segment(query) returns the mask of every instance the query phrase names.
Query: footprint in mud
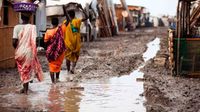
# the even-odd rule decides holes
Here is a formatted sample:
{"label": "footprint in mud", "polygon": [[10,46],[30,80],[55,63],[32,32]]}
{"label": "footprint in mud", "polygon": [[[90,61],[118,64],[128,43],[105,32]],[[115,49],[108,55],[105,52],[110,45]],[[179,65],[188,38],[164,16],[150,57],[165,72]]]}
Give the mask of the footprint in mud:
{"label": "footprint in mud", "polygon": [[148,88],[147,88],[144,94],[147,100],[150,104],[159,104],[167,106],[169,106],[170,102],[170,99],[166,97],[165,97],[164,93],[162,93],[159,89],[159,88],[153,86]]}
{"label": "footprint in mud", "polygon": [[84,68],[83,68],[81,72],[84,73],[88,73],[92,70],[97,70],[98,68],[97,64],[91,64],[93,65],[89,65]]}

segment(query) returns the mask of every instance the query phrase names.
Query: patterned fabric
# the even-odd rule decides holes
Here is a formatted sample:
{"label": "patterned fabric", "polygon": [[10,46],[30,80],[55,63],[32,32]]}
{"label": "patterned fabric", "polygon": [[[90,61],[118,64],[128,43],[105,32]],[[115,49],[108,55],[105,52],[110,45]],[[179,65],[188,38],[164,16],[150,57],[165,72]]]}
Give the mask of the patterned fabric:
{"label": "patterned fabric", "polygon": [[20,73],[21,81],[24,83],[26,83],[32,80],[36,74],[36,76],[40,82],[41,81],[43,80],[43,74],[41,66],[37,57],[36,40],[36,27],[35,25],[27,24],[28,25],[24,25],[24,27],[18,34],[18,43],[17,47],[15,51],[15,57],[19,73]]}
{"label": "patterned fabric", "polygon": [[55,61],[66,49],[63,38],[63,35],[61,27],[59,25],[58,29],[55,34],[53,38],[50,39],[47,43],[46,58],[47,56],[48,61]]}
{"label": "patterned fabric", "polygon": [[[60,72],[62,63],[63,63],[64,57],[64,52],[54,61],[49,62],[49,71],[52,72]],[[58,27],[55,28],[49,29],[48,29],[45,34],[44,38],[44,42],[47,43],[50,39],[54,37],[55,34],[58,29]]]}
{"label": "patterned fabric", "polygon": [[13,7],[16,12],[36,12],[37,6],[36,4],[32,3],[20,2],[15,3],[12,5],[15,7]]}

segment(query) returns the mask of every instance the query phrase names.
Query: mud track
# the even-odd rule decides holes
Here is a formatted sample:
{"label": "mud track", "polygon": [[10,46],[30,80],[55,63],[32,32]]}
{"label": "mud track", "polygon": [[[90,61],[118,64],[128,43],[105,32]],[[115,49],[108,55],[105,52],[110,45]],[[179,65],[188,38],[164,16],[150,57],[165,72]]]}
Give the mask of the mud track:
{"label": "mud track", "polygon": [[[167,59],[168,55],[167,46],[167,28],[145,28],[141,29],[138,29],[133,32],[124,32],[119,34],[118,36],[106,38],[99,38],[94,42],[87,43],[83,43],[83,45],[80,58],[77,64],[77,66],[72,82],[80,82],[85,80],[89,80],[107,78],[117,76],[126,75],[130,73],[139,66],[143,61],[142,54],[146,49],[146,44],[152,40],[156,37],[161,38],[161,49],[155,58],[162,58]],[[142,70],[144,73],[144,93],[142,94],[146,99],[145,105],[148,112],[196,112],[200,111],[199,106],[200,108],[200,79],[192,79],[180,77],[175,77],[171,76],[168,69],[167,62],[163,65],[157,65],[154,61],[154,59],[151,59]],[[2,96],[9,93],[15,92],[16,88],[21,87],[20,79],[16,68],[12,69],[0,69],[0,96]],[[27,107],[22,107],[18,109],[18,107],[14,107],[10,109],[4,105],[3,106],[4,102],[9,102],[4,97],[0,97],[0,111],[8,110],[22,110],[27,110]],[[44,72],[48,72],[48,64],[45,55],[45,51],[40,51],[38,54]],[[62,70],[66,70],[65,62],[63,62]]]}

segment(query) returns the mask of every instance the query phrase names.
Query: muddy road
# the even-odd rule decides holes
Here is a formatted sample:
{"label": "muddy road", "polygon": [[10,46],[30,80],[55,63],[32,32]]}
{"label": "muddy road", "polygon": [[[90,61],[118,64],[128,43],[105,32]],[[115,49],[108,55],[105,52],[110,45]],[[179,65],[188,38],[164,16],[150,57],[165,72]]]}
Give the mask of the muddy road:
{"label": "muddy road", "polygon": [[[0,111],[49,111],[53,112],[57,111],[76,112],[146,112],[161,112],[165,111],[180,112],[199,112],[200,102],[199,79],[191,79],[179,77],[174,77],[170,75],[167,65],[167,60],[168,55],[167,46],[167,28],[160,27],[162,28],[150,28],[138,29],[133,32],[125,32],[121,33],[117,36],[109,38],[99,38],[95,42],[87,43],[83,43],[83,45],[80,58],[77,64],[76,70],[74,75],[68,74],[66,71],[65,61],[63,64],[61,74],[61,82],[54,84],[51,83],[48,71],[48,65],[44,51],[40,51],[38,54],[45,76],[45,80],[40,83],[35,80],[30,85],[29,95],[22,95],[17,92],[21,88],[20,79],[16,69],[8,69],[0,70]],[[146,60],[143,58],[143,54],[147,49],[147,44],[157,38],[160,40],[160,50],[153,59]],[[166,60],[165,64],[154,60],[158,58]]]}

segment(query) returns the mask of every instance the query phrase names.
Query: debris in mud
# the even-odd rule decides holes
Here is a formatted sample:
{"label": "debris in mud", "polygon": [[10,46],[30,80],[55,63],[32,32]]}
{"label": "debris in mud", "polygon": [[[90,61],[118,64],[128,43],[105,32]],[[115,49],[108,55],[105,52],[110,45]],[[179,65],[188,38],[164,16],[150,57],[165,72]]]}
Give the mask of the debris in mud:
{"label": "debris in mud", "polygon": [[150,60],[142,70],[144,74],[144,78],[146,79],[144,82],[144,97],[145,95],[147,102],[144,104],[146,104],[146,108],[148,112],[178,112],[197,112],[199,111],[200,103],[199,91],[197,89],[199,88],[200,84],[200,80],[198,79],[193,79],[181,77],[174,77],[171,75],[167,75],[171,72],[168,68],[168,64],[167,60],[168,56],[167,41],[167,34],[161,36],[159,36],[161,40],[160,46],[161,44],[161,46],[160,50],[157,55],[152,62]]}
{"label": "debris in mud", "polygon": [[155,59],[153,60],[156,65],[164,67],[166,63],[166,58],[162,57],[155,57],[157,58],[153,58]]}
{"label": "debris in mud", "polygon": [[[99,79],[103,78],[107,79],[114,76],[118,76],[127,75],[137,68],[145,61],[142,59],[142,55],[146,48],[146,43],[147,43],[155,38],[155,33],[149,32],[145,32],[145,29],[139,29],[138,32],[126,32],[122,37],[121,33],[118,37],[104,38],[100,38],[99,41],[88,43],[90,45],[83,44],[83,46],[79,60],[76,67],[76,74],[73,75],[73,80],[69,82],[66,78],[64,82],[58,83],[58,85],[63,85],[62,87],[60,86],[57,88],[53,88],[47,84],[39,86],[46,86],[47,89],[43,90],[40,90],[40,92],[45,92],[45,98],[52,98],[48,92],[53,90],[51,89],[56,89],[55,96],[61,97],[63,100],[63,93],[65,93],[75,90],[75,92],[81,92],[77,90],[85,90],[85,87],[77,86],[68,86],[69,91],[63,91],[66,85],[75,82],[80,82],[84,80],[88,80]],[[13,83],[12,87],[16,87],[15,83],[20,85],[20,79],[18,74],[16,71],[17,70],[6,73],[0,70],[1,77],[0,81],[0,85],[3,85],[4,91],[0,91],[0,99],[2,99],[3,95],[9,86],[10,87]],[[160,92],[156,92],[150,88],[150,93],[152,93],[152,96],[147,93],[143,93],[139,96],[149,96],[155,98],[155,99],[152,99],[152,103],[156,103],[155,108],[149,108],[156,110],[157,105],[160,105],[156,101],[160,102],[165,105],[159,108],[163,108],[164,106],[168,107],[168,103],[170,106],[169,97],[165,93],[165,89],[159,88]],[[153,61],[148,62],[152,65],[148,67],[148,74],[146,74],[145,78],[137,79],[146,83],[150,83],[150,81],[154,81],[158,86],[162,86],[166,87],[167,82],[162,84],[162,81],[152,79],[156,78],[158,77],[154,77],[154,73],[158,73],[157,70],[160,73],[165,74],[165,71],[156,67],[152,69]],[[48,72],[48,62],[45,56],[45,53],[39,53],[39,59],[42,64],[43,71]],[[158,37],[163,37],[161,33],[166,31],[166,28],[156,28],[152,29],[157,33]],[[64,71],[67,69],[64,61],[61,69]],[[0,100],[0,105],[5,103],[6,104],[5,100]],[[30,111],[35,110],[34,104],[30,109]],[[147,86],[153,86],[150,84],[145,84],[145,90]],[[146,103],[147,107],[151,106],[150,102]],[[159,100],[156,99],[166,100],[166,103]],[[5,109],[11,108],[8,104]],[[30,95],[36,96],[37,92]],[[161,94],[159,96],[153,93],[155,93]],[[65,74],[67,78],[70,75]],[[35,82],[30,86],[31,88],[35,83]],[[54,101],[50,101],[50,103],[55,103]],[[153,77],[148,78],[149,75]],[[60,91],[59,88],[63,88]],[[48,79],[49,83],[51,81]],[[161,98],[164,96],[166,98]],[[165,110],[164,108],[160,110]],[[41,102],[39,101],[34,103]],[[12,74],[14,75],[7,75]],[[137,35],[137,39],[136,36],[134,36]],[[166,80],[168,79],[163,79]],[[9,93],[11,92],[6,92]],[[80,96],[75,96],[78,97]]]}
{"label": "debris in mud", "polygon": [[84,90],[84,87],[71,87],[70,89],[80,90]]}
{"label": "debris in mud", "polygon": [[136,78],[137,83],[138,82],[142,82],[146,80],[143,78]]}

